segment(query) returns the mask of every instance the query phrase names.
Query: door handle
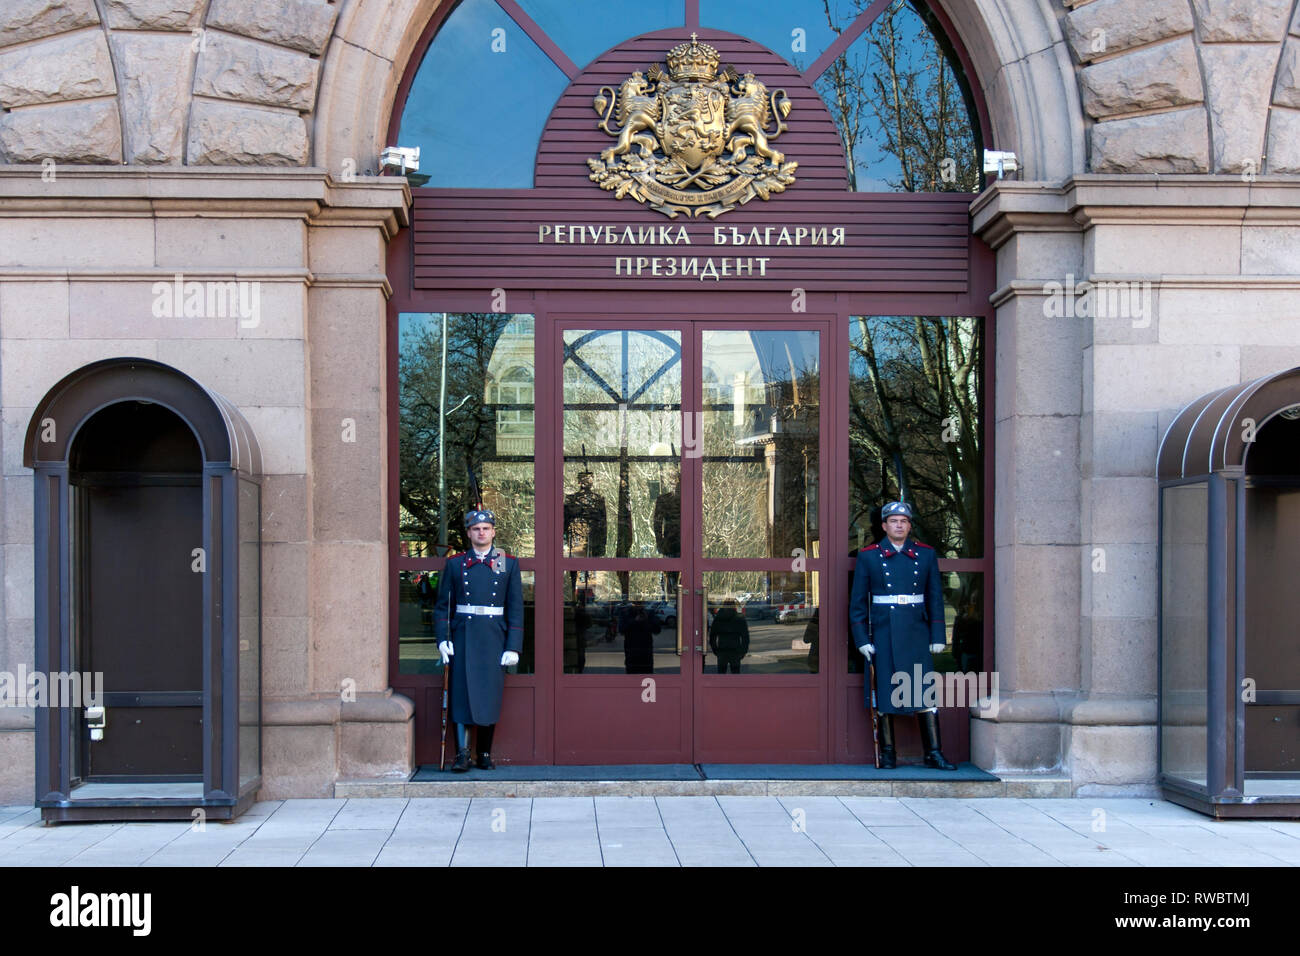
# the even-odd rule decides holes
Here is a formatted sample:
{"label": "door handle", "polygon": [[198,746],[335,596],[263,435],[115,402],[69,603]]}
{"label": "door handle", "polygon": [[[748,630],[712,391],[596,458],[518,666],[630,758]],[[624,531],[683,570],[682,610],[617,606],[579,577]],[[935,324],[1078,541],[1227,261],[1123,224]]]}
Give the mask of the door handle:
{"label": "door handle", "polygon": [[106,709],[102,706],[90,706],[85,709],[85,717],[92,741],[102,741],[106,724]]}
{"label": "door handle", "polygon": [[679,658],[682,656],[683,636],[683,612],[682,593],[679,587],[676,598],[676,653]]}
{"label": "door handle", "polygon": [[702,631],[707,635],[707,596],[704,588],[695,588],[695,594],[700,597],[699,612],[695,634],[696,640],[695,649],[697,653],[703,654],[705,642],[702,638]]}

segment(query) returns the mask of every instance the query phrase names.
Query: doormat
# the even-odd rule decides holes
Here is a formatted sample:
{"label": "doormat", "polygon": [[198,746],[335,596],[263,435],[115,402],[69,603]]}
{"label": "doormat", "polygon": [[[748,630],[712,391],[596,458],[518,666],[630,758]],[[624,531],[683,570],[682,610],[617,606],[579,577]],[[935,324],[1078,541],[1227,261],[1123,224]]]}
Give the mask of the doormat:
{"label": "doormat", "polygon": [[786,765],[764,764],[699,764],[706,779],[731,780],[884,780],[985,781],[995,782],[1000,779],[967,762],[958,764],[956,771],[945,771],[920,765],[904,765],[892,770],[880,770],[871,765]]}
{"label": "doormat", "polygon": [[997,782],[998,778],[968,763],[961,763],[956,771],[943,771],[918,765],[905,765],[893,770],[878,770],[869,765],[681,764],[553,766],[535,765],[499,765],[492,772],[473,769],[463,774],[454,774],[429,765],[421,766],[411,778],[411,782],[428,782],[458,779],[494,780],[504,782],[535,781],[697,781],[703,779],[726,780],[872,780],[979,781]]}
{"label": "doormat", "polygon": [[460,778],[465,779],[494,780],[504,782],[525,781],[634,781],[638,780],[697,781],[701,779],[701,774],[694,765],[684,764],[558,766],[530,766],[498,764],[496,769],[489,771],[474,769],[457,775],[431,766],[421,766],[411,778],[411,782],[426,782]]}

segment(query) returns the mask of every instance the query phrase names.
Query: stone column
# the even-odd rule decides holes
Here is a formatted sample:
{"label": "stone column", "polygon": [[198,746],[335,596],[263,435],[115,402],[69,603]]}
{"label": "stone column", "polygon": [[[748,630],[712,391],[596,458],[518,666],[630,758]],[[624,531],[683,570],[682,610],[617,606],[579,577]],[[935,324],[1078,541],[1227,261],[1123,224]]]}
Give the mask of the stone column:
{"label": "stone column", "polygon": [[388,682],[389,583],[386,339],[387,300],[392,293],[385,274],[387,242],[407,220],[408,193],[403,180],[370,178],[329,184],[320,208],[309,224],[307,250],[312,280],[307,292],[306,353],[308,388],[304,437],[309,465],[301,486],[290,491],[303,506],[300,544],[291,552],[301,585],[291,593],[307,609],[301,624],[295,622],[276,668],[277,692],[268,702],[264,749],[273,768],[261,796],[331,796],[335,779],[405,778],[412,771],[413,707],[408,699],[392,693]]}
{"label": "stone column", "polygon": [[1082,321],[1059,306],[1083,272],[1083,247],[1077,224],[1068,214],[1062,190],[1041,183],[1001,183],[974,203],[975,229],[995,250],[997,258],[995,390],[995,516],[992,543],[995,559],[995,666],[999,676],[1000,705],[996,715],[972,721],[973,762],[994,772],[1060,772],[1063,760],[1063,709],[1079,688],[1080,421],[1084,410],[1081,363],[1086,331]]}

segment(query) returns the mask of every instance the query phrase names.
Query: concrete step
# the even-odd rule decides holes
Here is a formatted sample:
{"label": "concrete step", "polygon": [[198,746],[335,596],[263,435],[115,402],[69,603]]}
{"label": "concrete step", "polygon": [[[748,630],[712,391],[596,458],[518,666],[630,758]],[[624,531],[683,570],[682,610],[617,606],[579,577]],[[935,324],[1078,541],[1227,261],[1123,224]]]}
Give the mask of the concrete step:
{"label": "concrete step", "polygon": [[630,796],[782,796],[787,795],[941,797],[958,798],[991,797],[1035,798],[1071,796],[1069,777],[1054,775],[1009,775],[1004,779],[976,780],[898,779],[752,779],[642,780],[627,779],[605,780],[513,780],[491,779],[486,772],[435,780],[339,780],[334,784],[334,798],[491,797]]}

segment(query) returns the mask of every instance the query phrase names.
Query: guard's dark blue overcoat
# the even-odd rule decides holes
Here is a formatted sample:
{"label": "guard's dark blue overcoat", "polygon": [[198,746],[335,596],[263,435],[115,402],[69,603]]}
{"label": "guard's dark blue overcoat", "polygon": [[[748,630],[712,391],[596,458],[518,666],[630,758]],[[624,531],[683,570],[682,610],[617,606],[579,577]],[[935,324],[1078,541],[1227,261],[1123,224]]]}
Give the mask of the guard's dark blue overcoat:
{"label": "guard's dark blue overcoat", "polygon": [[[471,553],[449,556],[440,579],[434,618],[436,640],[440,643],[450,634],[453,645],[450,718],[460,724],[495,725],[500,715],[505,671],[500,662],[504,650],[521,652],[523,643],[523,594],[518,560],[494,547],[481,562]],[[456,614],[456,605],[503,607],[505,614],[498,616]]]}
{"label": "guard's dark blue overcoat", "polygon": [[[914,713],[925,708],[918,706],[896,707],[891,700],[895,686],[893,674],[906,674],[907,683],[900,685],[917,695],[905,703],[919,703],[923,687],[917,686],[915,665],[920,664],[922,676],[934,670],[929,644],[945,644],[944,606],[937,557],[933,549],[909,537],[897,552],[887,538],[859,551],[857,556],[849,614],[854,646],[874,645],[877,711],[885,714]],[[910,595],[923,594],[924,602],[915,604],[873,603],[874,595]],[[864,681],[865,703],[870,704],[870,685]]]}

